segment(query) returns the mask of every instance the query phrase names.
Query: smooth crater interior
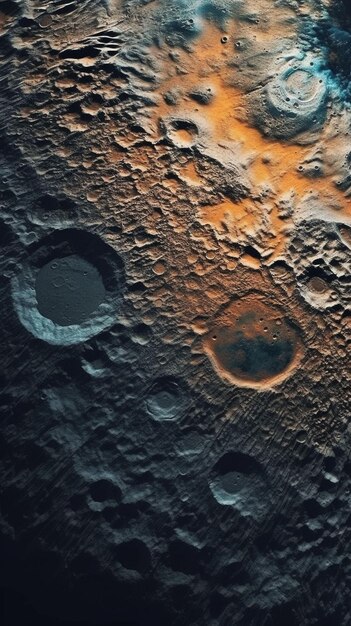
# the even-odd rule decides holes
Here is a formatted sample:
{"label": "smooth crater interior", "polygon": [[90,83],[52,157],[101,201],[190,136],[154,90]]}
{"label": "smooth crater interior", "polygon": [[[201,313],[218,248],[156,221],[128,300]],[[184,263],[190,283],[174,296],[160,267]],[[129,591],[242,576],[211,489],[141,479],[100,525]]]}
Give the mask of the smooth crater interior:
{"label": "smooth crater interior", "polygon": [[36,294],[38,309],[43,316],[51,320],[56,324],[61,326],[78,325],[83,323],[98,307],[105,298],[105,288],[100,274],[94,266],[78,255],[72,255],[66,257],[54,259],[41,268],[36,279]]}

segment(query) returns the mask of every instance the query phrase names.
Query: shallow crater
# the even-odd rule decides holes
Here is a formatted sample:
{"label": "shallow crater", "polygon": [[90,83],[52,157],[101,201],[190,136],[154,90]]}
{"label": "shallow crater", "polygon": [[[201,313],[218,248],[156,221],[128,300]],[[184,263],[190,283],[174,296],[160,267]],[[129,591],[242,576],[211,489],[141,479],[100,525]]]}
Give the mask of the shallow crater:
{"label": "shallow crater", "polygon": [[267,513],[270,505],[269,485],[263,469],[259,463],[252,457],[244,453],[233,451],[228,451],[217,462],[212,469],[209,482],[210,489],[215,499],[220,504],[233,507],[244,517],[249,517],[259,520]]}
{"label": "shallow crater", "polygon": [[215,369],[220,376],[232,384],[256,388],[267,387],[281,382],[294,370],[300,358],[302,345],[299,332],[296,325],[290,321],[281,309],[264,301],[263,297],[256,294],[249,294],[242,298],[234,300],[219,316],[212,326],[204,341],[204,347]]}
{"label": "shallow crater", "polygon": [[156,420],[160,421],[167,420],[172,420],[176,419],[182,415],[187,405],[187,396],[181,385],[176,380],[171,377],[162,377],[155,381],[149,392],[145,402],[145,406],[148,414]]}
{"label": "shallow crater", "polygon": [[124,273],[122,260],[117,253],[97,236],[86,231],[68,229],[56,231],[33,246],[21,272],[12,280],[12,294],[14,307],[21,322],[33,335],[50,343],[64,345],[80,343],[109,327],[114,321],[115,315],[119,308],[124,285]]}

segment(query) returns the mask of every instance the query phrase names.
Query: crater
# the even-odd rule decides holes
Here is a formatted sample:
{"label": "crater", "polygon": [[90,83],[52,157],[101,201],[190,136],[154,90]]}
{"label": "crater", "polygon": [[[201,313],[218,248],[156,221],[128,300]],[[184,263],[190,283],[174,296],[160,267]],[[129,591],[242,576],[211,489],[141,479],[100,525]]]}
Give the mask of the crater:
{"label": "crater", "polygon": [[65,345],[76,344],[86,340],[109,327],[115,322],[124,284],[124,269],[122,260],[114,250],[96,235],[80,230],[68,229],[60,231],[56,231],[33,246],[21,272],[12,281],[12,297],[15,310],[23,326],[36,337],[52,344]]}
{"label": "crater", "polygon": [[28,215],[31,222],[38,225],[55,228],[62,228],[63,225],[68,227],[74,223],[79,214],[79,210],[74,201],[64,196],[56,197],[49,194],[44,194],[37,199],[29,209]]}
{"label": "crater", "polygon": [[165,377],[157,380],[153,385],[146,400],[146,407],[147,411],[154,419],[162,421],[165,420],[173,420],[179,417],[186,407],[186,397],[180,385],[172,378]]}
{"label": "crater", "polygon": [[241,386],[256,388],[270,387],[281,382],[295,369],[301,355],[302,349],[300,334],[296,325],[288,319],[285,314],[280,308],[264,302],[262,297],[255,294],[250,294],[242,298],[235,300],[217,319],[204,340],[204,347],[217,373],[228,382]]}
{"label": "crater", "polygon": [[327,92],[327,88],[323,73],[318,71],[310,55],[301,66],[296,66],[296,59],[283,68],[279,74],[266,87],[266,113],[258,112],[257,121],[259,125],[264,126],[263,130],[269,135],[282,138],[289,138],[303,131],[322,125],[325,119]]}
{"label": "crater", "polygon": [[293,98],[294,102],[298,100],[300,102],[309,102],[318,96],[320,85],[319,79],[310,72],[304,69],[294,69],[287,72],[285,76],[285,91],[288,97]]}
{"label": "crater", "polygon": [[189,432],[185,433],[183,437],[177,439],[176,449],[179,455],[183,457],[191,457],[191,458],[200,454],[205,446],[206,441],[204,437],[199,433],[195,431],[191,430]]}
{"label": "crater", "polygon": [[268,511],[270,506],[269,485],[262,467],[253,457],[239,452],[231,451],[224,454],[217,462],[212,469],[209,482],[210,489],[214,497],[219,504],[234,507],[242,517],[250,517],[256,520],[260,520]]}
{"label": "crater", "polygon": [[332,283],[328,280],[326,275],[324,276],[322,271],[317,272],[317,271],[314,267],[309,273],[304,282],[300,283],[300,293],[309,305],[318,310],[324,310],[335,305],[337,297],[337,293],[334,288]]}
{"label": "crater", "polygon": [[351,228],[346,226],[340,225],[337,226],[337,231],[340,239],[345,246],[351,250]]}
{"label": "crater", "polygon": [[90,492],[91,498],[96,502],[102,503],[108,501],[118,501],[121,496],[121,492],[118,486],[111,481],[107,479],[99,479],[91,484],[89,488]]}
{"label": "crater", "polygon": [[165,119],[163,123],[167,137],[176,147],[184,149],[186,148],[190,148],[198,141],[199,131],[197,124],[192,119],[173,118]]}

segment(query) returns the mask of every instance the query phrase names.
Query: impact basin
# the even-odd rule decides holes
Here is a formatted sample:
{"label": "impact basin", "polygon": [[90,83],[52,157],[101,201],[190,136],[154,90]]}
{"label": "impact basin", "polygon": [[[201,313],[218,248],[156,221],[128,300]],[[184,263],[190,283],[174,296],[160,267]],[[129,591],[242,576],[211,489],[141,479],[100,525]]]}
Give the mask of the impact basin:
{"label": "impact basin", "polygon": [[256,123],[264,133],[270,136],[282,139],[289,139],[304,131],[312,131],[322,126],[325,120],[328,91],[325,74],[317,69],[317,62],[311,57],[306,58],[301,62],[295,60],[285,65],[281,70],[265,88],[263,100],[254,113]]}
{"label": "impact basin", "polygon": [[68,229],[60,231],[56,231],[36,244],[29,257],[24,263],[21,271],[12,281],[12,296],[14,308],[22,325],[34,336],[50,344],[59,345],[74,345],[87,340],[111,326],[119,309],[124,283],[124,273],[123,262],[117,253],[98,236],[83,230]]}
{"label": "impact basin", "polygon": [[274,304],[266,302],[263,295],[249,294],[241,298],[234,300],[218,317],[214,322],[209,333],[205,336],[204,347],[216,372],[226,381],[241,387],[262,388],[269,388],[281,382],[293,372],[299,362],[302,352],[302,343],[299,330],[296,324],[292,322],[282,310]]}

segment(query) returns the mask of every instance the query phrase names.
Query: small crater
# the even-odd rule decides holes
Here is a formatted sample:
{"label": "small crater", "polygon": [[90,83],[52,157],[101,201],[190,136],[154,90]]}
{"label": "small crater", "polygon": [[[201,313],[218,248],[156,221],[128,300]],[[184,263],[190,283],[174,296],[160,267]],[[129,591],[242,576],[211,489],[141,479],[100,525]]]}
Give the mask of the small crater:
{"label": "small crater", "polygon": [[201,435],[195,431],[188,432],[180,439],[177,442],[176,448],[179,454],[183,457],[192,457],[200,454],[205,446],[205,440],[202,435]]}
{"label": "small crater", "polygon": [[176,381],[170,378],[162,378],[155,382],[146,400],[146,407],[147,411],[154,419],[162,421],[165,420],[173,420],[180,416],[186,405],[186,398],[184,392]]}
{"label": "small crater", "polygon": [[163,275],[166,271],[167,267],[165,263],[162,261],[158,261],[153,265],[153,269],[152,267],[154,273],[159,276]]}
{"label": "small crater", "polygon": [[52,25],[53,20],[50,14],[48,13],[43,13],[38,19],[38,23],[41,28],[47,28]]}
{"label": "small crater", "polygon": [[300,284],[300,293],[309,305],[316,309],[323,310],[335,306],[338,296],[330,275],[323,271],[317,264],[316,267],[311,266],[308,271],[308,274]]}
{"label": "small crater", "polygon": [[254,458],[248,455],[238,452],[231,451],[224,454],[214,466],[211,473],[209,484],[212,494],[218,503],[235,508],[243,517],[251,517],[259,521],[268,511],[270,505],[269,486],[262,467]]}
{"label": "small crater", "polygon": [[320,294],[325,293],[328,289],[328,285],[325,280],[317,276],[313,276],[309,281],[308,284],[308,288],[312,291]]}
{"label": "small crater", "polygon": [[165,121],[164,123],[166,134],[169,139],[176,147],[185,149],[186,148],[190,148],[196,143],[199,134],[199,130],[195,122],[187,119],[172,118]]}
{"label": "small crater", "polygon": [[151,336],[151,331],[149,327],[145,324],[139,324],[131,330],[130,335],[131,340],[135,343],[141,345],[145,345],[149,343]]}

